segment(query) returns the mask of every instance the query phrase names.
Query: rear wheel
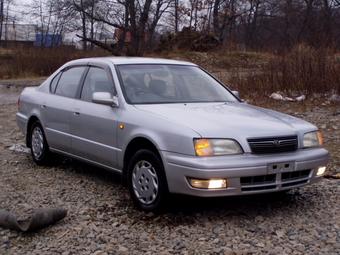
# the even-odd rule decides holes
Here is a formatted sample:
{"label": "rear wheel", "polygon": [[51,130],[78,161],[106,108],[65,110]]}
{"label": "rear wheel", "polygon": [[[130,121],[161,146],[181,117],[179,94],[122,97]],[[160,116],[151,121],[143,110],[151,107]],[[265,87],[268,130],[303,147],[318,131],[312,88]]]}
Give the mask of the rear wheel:
{"label": "rear wheel", "polygon": [[137,151],[131,159],[128,168],[128,186],[132,200],[137,207],[145,211],[159,211],[164,207],[164,203],[168,193],[166,178],[164,172],[164,168],[160,158],[157,154],[152,151],[143,149],[138,151]]}
{"label": "rear wheel", "polygon": [[37,120],[31,127],[30,132],[30,140],[31,154],[34,161],[36,163],[39,165],[43,165],[48,163],[51,157],[51,155],[45,136],[43,129],[41,125]]}

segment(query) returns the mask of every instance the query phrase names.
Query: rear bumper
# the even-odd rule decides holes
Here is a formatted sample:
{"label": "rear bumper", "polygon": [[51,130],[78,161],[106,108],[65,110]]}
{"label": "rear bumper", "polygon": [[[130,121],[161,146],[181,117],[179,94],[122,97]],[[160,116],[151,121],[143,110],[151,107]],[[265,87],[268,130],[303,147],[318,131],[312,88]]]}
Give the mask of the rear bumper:
{"label": "rear bumper", "polygon": [[[289,189],[302,186],[316,182],[322,178],[315,175],[319,167],[328,165],[329,155],[328,151],[322,148],[315,148],[313,149],[302,149],[292,153],[285,153],[266,155],[260,155],[246,154],[234,156],[226,156],[202,158],[184,155],[168,152],[162,152],[169,190],[172,193],[177,193],[205,197],[225,196],[271,192]],[[200,179],[226,178],[229,186],[225,189],[220,189],[210,190],[193,188],[188,181],[188,177]],[[262,176],[254,179],[253,176]],[[299,173],[304,173],[301,177]],[[262,178],[266,180],[261,181]]]}

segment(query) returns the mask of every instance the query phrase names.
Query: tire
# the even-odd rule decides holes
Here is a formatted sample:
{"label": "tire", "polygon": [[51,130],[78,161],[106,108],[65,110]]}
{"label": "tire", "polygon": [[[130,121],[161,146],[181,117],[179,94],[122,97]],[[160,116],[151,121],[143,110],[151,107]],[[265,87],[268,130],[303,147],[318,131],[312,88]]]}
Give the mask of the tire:
{"label": "tire", "polygon": [[162,162],[160,158],[157,154],[152,151],[145,149],[141,149],[134,154],[130,161],[128,165],[127,182],[130,194],[135,206],[142,210],[147,211],[160,212],[164,207],[165,202],[168,195],[168,190],[167,183]]}
{"label": "tire", "polygon": [[49,151],[49,147],[45,136],[44,131],[39,121],[36,121],[36,122],[32,124],[29,135],[30,135],[30,144],[31,154],[34,162],[39,165],[46,165],[50,163],[51,157],[51,152]]}

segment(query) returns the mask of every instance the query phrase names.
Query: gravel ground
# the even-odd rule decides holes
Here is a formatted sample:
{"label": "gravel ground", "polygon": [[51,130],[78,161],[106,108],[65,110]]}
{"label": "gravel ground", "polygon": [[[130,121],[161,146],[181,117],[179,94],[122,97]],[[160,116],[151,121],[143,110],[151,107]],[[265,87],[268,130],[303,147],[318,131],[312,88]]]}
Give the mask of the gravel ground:
{"label": "gravel ground", "polygon": [[[0,209],[12,210],[22,218],[28,215],[32,208],[61,206],[69,210],[68,216],[60,222],[37,233],[23,234],[0,228],[0,254],[186,254],[340,254],[340,198],[340,183],[338,179],[324,178],[322,182],[283,194],[211,199],[199,199],[181,196],[172,196],[168,211],[161,215],[147,214],[137,211],[130,202],[127,190],[120,183],[120,177],[106,171],[70,159],[60,158],[50,167],[41,167],[34,165],[28,153],[9,150],[13,144],[23,144],[23,138],[15,124],[16,100],[22,87],[21,86],[0,86]],[[332,175],[340,172],[340,106],[311,100],[307,103],[261,102],[277,109],[301,117],[318,125],[324,131],[326,146],[333,156],[327,174]]]}

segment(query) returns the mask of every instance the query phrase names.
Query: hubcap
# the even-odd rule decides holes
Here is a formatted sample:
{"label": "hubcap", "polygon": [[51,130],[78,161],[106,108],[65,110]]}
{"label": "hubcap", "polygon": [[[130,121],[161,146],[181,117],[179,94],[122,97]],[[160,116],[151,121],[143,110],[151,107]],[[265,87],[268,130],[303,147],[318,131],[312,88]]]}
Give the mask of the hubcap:
{"label": "hubcap", "polygon": [[42,132],[40,128],[41,127],[35,127],[33,130],[31,139],[31,143],[32,151],[34,155],[35,158],[38,159],[40,158],[43,152],[44,146],[44,140]]}
{"label": "hubcap", "polygon": [[159,184],[158,177],[154,168],[148,161],[143,160],[136,163],[136,164],[133,170],[132,177],[132,183],[135,195],[141,203],[146,204],[150,204],[154,202],[157,196],[158,192],[158,186]]}

